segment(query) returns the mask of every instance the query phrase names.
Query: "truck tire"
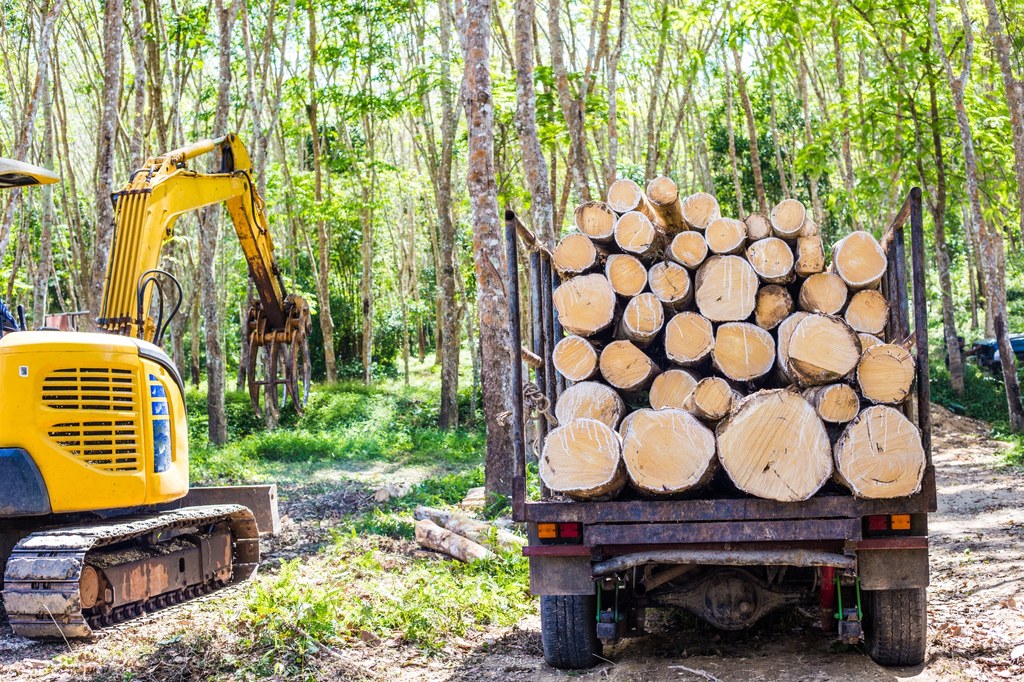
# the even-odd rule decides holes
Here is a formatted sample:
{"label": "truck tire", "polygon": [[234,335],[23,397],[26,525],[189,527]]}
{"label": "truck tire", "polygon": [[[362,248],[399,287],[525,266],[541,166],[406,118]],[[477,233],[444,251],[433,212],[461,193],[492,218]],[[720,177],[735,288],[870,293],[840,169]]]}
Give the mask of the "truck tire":
{"label": "truck tire", "polygon": [[541,628],[543,651],[546,662],[553,667],[561,669],[583,669],[591,667],[599,661],[595,656],[601,652],[601,644],[596,635],[596,601],[594,595],[551,595],[540,597]]}
{"label": "truck tire", "polygon": [[876,663],[886,666],[911,666],[921,664],[925,659],[927,639],[926,589],[922,588],[863,591],[864,613],[864,636],[867,653]]}

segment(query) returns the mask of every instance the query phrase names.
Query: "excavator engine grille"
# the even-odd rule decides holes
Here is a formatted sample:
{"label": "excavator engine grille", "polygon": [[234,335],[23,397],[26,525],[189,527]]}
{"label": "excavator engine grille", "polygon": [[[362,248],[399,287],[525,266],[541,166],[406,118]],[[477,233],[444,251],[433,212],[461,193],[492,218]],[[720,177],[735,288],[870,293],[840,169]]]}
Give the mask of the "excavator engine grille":
{"label": "excavator engine grille", "polygon": [[131,369],[111,368],[66,368],[52,371],[43,381],[42,402],[49,408],[71,412],[88,411],[94,413],[80,420],[69,420],[54,424],[48,430],[49,437],[67,453],[92,466],[108,472],[133,473],[141,471],[143,467],[141,449],[138,405],[136,401],[135,373]]}

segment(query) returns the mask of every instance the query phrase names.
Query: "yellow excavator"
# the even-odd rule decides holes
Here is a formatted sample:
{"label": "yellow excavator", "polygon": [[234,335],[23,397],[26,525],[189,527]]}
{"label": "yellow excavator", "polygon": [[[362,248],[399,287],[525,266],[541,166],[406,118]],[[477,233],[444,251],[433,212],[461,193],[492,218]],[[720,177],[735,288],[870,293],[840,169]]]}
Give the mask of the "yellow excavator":
{"label": "yellow excavator", "polygon": [[[4,387],[0,407],[0,567],[3,571],[3,603],[11,626],[18,635],[36,638],[86,637],[98,629],[247,579],[259,563],[259,534],[277,518],[274,490],[254,493],[252,487],[189,489],[188,428],[180,373],[159,344],[181,301],[181,285],[168,273],[158,269],[160,253],[181,214],[224,202],[232,219],[259,298],[252,301],[248,318],[250,392],[254,405],[275,413],[286,395],[300,410],[309,384],[308,355],[309,307],[300,296],[288,294],[276,263],[263,201],[254,184],[249,156],[237,136],[229,135],[151,158],[114,197],[116,221],[98,325],[105,333],[27,330],[20,306],[16,317],[0,303],[0,381]],[[58,182],[54,173],[22,163],[0,160],[0,189]],[[188,167],[191,159],[219,150],[220,169],[208,174]]]}

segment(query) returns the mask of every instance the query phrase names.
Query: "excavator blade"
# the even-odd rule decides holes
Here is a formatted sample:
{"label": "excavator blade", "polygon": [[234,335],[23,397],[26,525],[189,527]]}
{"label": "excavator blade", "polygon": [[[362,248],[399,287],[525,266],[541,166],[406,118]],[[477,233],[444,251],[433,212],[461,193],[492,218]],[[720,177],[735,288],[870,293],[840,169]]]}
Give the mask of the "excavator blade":
{"label": "excavator blade", "polygon": [[259,533],[253,513],[240,505],[210,505],[38,531],[22,539],[15,547],[5,569],[3,598],[10,624],[16,634],[32,638],[80,638],[90,636],[94,630],[181,602],[248,579],[255,573],[259,560]]}

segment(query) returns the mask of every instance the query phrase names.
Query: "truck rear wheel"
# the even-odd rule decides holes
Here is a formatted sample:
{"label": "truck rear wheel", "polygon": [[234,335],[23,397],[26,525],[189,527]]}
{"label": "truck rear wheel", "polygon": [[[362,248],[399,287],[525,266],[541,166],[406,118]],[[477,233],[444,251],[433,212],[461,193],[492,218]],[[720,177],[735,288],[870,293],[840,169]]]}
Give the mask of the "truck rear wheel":
{"label": "truck rear wheel", "polygon": [[592,595],[552,595],[540,597],[542,646],[545,659],[550,666],[561,669],[582,669],[591,667],[599,661],[595,656],[601,652],[601,644],[596,635],[596,598]]}
{"label": "truck rear wheel", "polygon": [[922,663],[925,657],[927,640],[926,589],[922,588],[870,591],[863,591],[864,613],[864,635],[867,652],[874,661],[884,666],[910,666]]}

